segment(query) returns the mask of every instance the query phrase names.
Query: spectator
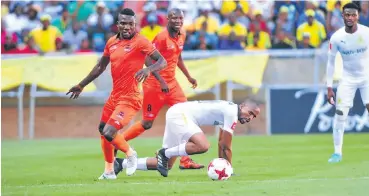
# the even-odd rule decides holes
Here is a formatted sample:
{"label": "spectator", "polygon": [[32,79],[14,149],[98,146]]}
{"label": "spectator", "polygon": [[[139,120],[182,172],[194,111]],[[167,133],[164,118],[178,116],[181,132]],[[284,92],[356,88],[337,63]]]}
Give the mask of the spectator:
{"label": "spectator", "polygon": [[[272,0],[249,0],[249,2],[251,10],[258,10],[260,13],[263,19],[263,20],[267,21],[271,20],[273,16],[274,6],[274,1]],[[256,16],[256,14],[253,15]]]}
{"label": "spectator", "polygon": [[314,18],[315,14],[316,13],[312,10],[307,10],[305,13],[306,16],[308,16],[308,21],[300,25],[297,30],[297,40],[300,42],[304,41],[303,40],[303,36],[305,33],[309,33],[310,35],[310,45],[316,48],[319,47],[322,42],[322,41],[326,39],[326,32],[324,26],[318,21]]}
{"label": "spectator", "polygon": [[222,16],[222,17],[227,18],[229,14],[234,12],[237,8],[238,7],[242,8],[244,14],[245,13],[248,17],[249,15],[249,5],[248,1],[244,0],[231,0],[227,1],[223,1],[222,5],[221,6],[220,12]]}
{"label": "spectator", "polygon": [[341,6],[341,2],[339,1],[337,1],[333,10],[334,11],[329,12],[327,16],[327,20],[329,20],[327,23],[327,28],[329,37],[336,31],[340,28],[344,26],[344,22],[342,17]]}
{"label": "spectator", "polygon": [[361,11],[359,21],[359,23],[368,27],[369,27],[369,2],[367,1],[362,1],[361,4]]}
{"label": "spectator", "polygon": [[63,4],[58,1],[52,0],[47,0],[49,1],[44,1],[43,6],[43,14],[47,14],[51,16],[52,18],[56,18],[61,15],[64,9],[64,8]]}
{"label": "spectator", "polygon": [[83,22],[87,21],[88,17],[94,12],[95,5],[96,4],[91,1],[79,0],[75,1],[70,1],[68,4],[67,8],[71,16],[79,22]]}
{"label": "spectator", "polygon": [[106,32],[108,31],[110,27],[114,22],[113,16],[109,13],[104,2],[101,1],[96,4],[96,11],[89,16],[87,22],[89,29],[89,30],[92,34],[95,32]]}
{"label": "spectator", "polygon": [[[263,18],[262,13],[260,10],[255,10],[253,14],[254,16],[254,21],[258,23],[260,26],[261,30],[265,32],[270,33],[266,22]],[[255,27],[254,24],[256,23],[251,23],[250,25],[250,29],[248,30],[252,31],[255,31]]]}
{"label": "spectator", "polygon": [[256,22],[255,21],[253,27],[254,25],[255,29],[254,32],[250,31],[248,35],[247,43],[248,49],[267,49],[271,47],[270,35],[266,32],[261,30],[261,28],[260,23]]}
{"label": "spectator", "polygon": [[243,43],[245,39],[247,34],[247,30],[245,26],[244,26],[238,22],[235,13],[231,13],[229,16],[229,22],[225,24],[220,28],[218,33],[220,41],[220,49],[226,50],[239,49],[243,49],[242,44]]}
{"label": "spectator", "polygon": [[153,2],[147,2],[143,8],[143,9],[145,13],[140,23],[140,27],[144,27],[148,25],[149,25],[148,18],[149,15],[152,14],[156,16],[157,18],[157,24],[161,26],[165,26],[166,24],[166,17],[163,15],[157,12],[157,8],[155,3]]}
{"label": "spectator", "polygon": [[287,35],[286,35],[284,31],[278,31],[276,34],[276,39],[275,37],[274,44],[272,46],[273,49],[290,49],[295,48],[295,44],[293,40],[289,39]]}
{"label": "spectator", "polygon": [[285,6],[281,6],[279,12],[276,22],[275,34],[277,34],[281,31],[285,32],[284,33],[283,35],[285,35],[291,39],[296,39],[294,38],[295,32],[294,17],[293,19],[289,19],[288,16],[288,8]]}
{"label": "spectator", "polygon": [[152,41],[159,32],[162,31],[162,27],[159,25],[158,24],[157,17],[154,13],[147,15],[147,20],[149,24],[141,29],[140,34],[144,36],[151,41]]}
{"label": "spectator", "polygon": [[25,29],[30,30],[32,30],[41,26],[40,19],[39,21],[38,14],[41,10],[41,8],[37,5],[29,5],[28,12],[28,19],[26,23]]}
{"label": "spectator", "polygon": [[195,30],[197,31],[201,30],[202,26],[202,25],[205,21],[207,25],[207,32],[211,34],[215,34],[219,27],[219,24],[217,20],[217,19],[209,15],[211,10],[211,8],[208,3],[207,6],[201,6],[200,11],[200,15],[197,19],[196,17],[194,24],[195,24]]}
{"label": "spectator", "polygon": [[34,41],[32,37],[27,37],[24,39],[25,45],[24,43],[20,44],[15,48],[6,52],[8,54],[36,54],[39,52],[35,49],[34,48]]}
{"label": "spectator", "polygon": [[311,42],[310,37],[310,33],[306,32],[303,34],[303,40],[299,47],[299,48],[304,49],[311,49],[316,48],[310,44]]}
{"label": "spectator", "polygon": [[68,45],[73,51],[81,49],[80,48],[83,40],[88,39],[88,37],[87,32],[81,29],[80,23],[75,21],[74,23],[73,21],[72,27],[67,29],[64,33],[63,37],[64,39],[64,43],[68,44]]}
{"label": "spectator", "polygon": [[89,52],[93,52],[93,51],[90,46],[90,43],[88,39],[86,39],[82,40],[82,41],[80,49],[76,52],[80,53]]}
{"label": "spectator", "polygon": [[10,1],[1,1],[1,18],[2,18],[9,14],[9,11]]}
{"label": "spectator", "polygon": [[299,17],[298,21],[297,26],[299,26],[304,23],[307,22],[308,18],[307,14],[306,16],[306,11],[309,10],[315,11],[313,12],[315,13],[314,15],[315,19],[321,23],[324,27],[326,25],[326,21],[323,13],[321,13],[318,9],[318,2],[314,1],[305,1],[305,12],[299,16]]}
{"label": "spectator", "polygon": [[244,13],[242,7],[238,6],[235,11],[237,17],[237,21],[243,25],[247,28],[251,27],[250,26],[250,20],[247,16],[246,14],[248,13]]}
{"label": "spectator", "polygon": [[58,28],[61,33],[65,33],[63,32],[70,26],[71,22],[71,18],[70,18],[68,10],[64,9],[62,12],[62,15],[57,17],[57,18],[53,20],[52,25]]}
{"label": "spectator", "polygon": [[205,21],[202,25],[202,28],[198,31],[197,31],[192,35],[189,37],[190,47],[193,50],[209,50],[216,49],[218,44],[218,39],[216,35],[215,34],[211,34],[207,32],[207,24]]}
{"label": "spectator", "polygon": [[302,7],[299,2],[295,1],[287,0],[283,1],[275,1],[274,10],[274,15],[276,16],[278,15],[281,8],[283,6],[287,7],[288,11],[288,20],[291,20],[296,21],[296,16],[297,18],[298,14],[302,12]]}
{"label": "spectator", "polygon": [[30,37],[34,38],[35,44],[41,52],[51,52],[56,51],[56,47],[59,42],[62,35],[59,30],[55,27],[50,25],[51,16],[47,15],[43,15],[40,19],[42,24],[42,27],[33,29],[30,33]]}
{"label": "spectator", "polygon": [[326,6],[327,12],[332,12],[335,8],[336,2],[340,2],[341,4],[340,10],[341,9],[342,11],[343,6],[346,4],[351,2],[351,0],[330,0],[326,1]]}
{"label": "spectator", "polygon": [[3,19],[1,21],[1,39],[2,53],[13,49],[16,48],[17,42],[17,35],[13,32],[8,32],[7,30],[7,26]]}
{"label": "spectator", "polygon": [[24,14],[23,12],[23,8],[18,2],[14,7],[14,9],[11,14],[6,15],[5,17],[5,21],[4,21],[7,25],[7,31],[10,32],[14,32],[20,34],[21,30],[26,27],[28,19],[27,18]]}

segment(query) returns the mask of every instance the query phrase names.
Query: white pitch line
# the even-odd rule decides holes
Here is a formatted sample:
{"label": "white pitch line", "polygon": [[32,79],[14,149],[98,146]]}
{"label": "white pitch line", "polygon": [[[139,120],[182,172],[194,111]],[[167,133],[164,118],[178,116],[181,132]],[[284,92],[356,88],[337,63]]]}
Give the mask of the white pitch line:
{"label": "white pitch line", "polygon": [[[319,181],[340,180],[338,181],[359,180],[369,180],[369,176],[364,176],[366,177],[343,178],[317,178],[295,179],[286,179],[264,180],[235,180],[232,182],[251,183],[270,183],[291,182],[304,182]],[[207,181],[172,181],[142,182],[123,183],[121,184],[134,185],[147,185],[168,184],[199,184],[214,183],[213,181],[209,180]],[[24,186],[26,185],[14,186],[6,186],[5,184],[4,188],[25,188],[46,187],[60,187],[81,186],[87,186],[96,185],[99,183],[88,184],[84,184],[80,183],[82,184],[48,184],[32,185]]]}

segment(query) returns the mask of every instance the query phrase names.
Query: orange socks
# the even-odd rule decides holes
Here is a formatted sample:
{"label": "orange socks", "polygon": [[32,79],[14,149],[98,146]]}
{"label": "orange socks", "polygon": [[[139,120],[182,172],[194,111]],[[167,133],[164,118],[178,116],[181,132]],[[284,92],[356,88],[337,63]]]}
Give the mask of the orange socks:
{"label": "orange socks", "polygon": [[[127,153],[129,151],[130,147],[126,140],[125,141],[125,136],[124,138],[123,134],[117,133],[115,137],[111,143],[119,150],[120,150],[125,153],[129,156]],[[113,151],[112,149],[112,153],[113,155]]]}
{"label": "orange socks", "polygon": [[111,163],[113,163],[114,159],[114,147],[110,142],[106,140],[104,136],[100,136],[101,138],[101,145],[104,156],[106,162]]}
{"label": "orange socks", "polygon": [[141,124],[141,122],[136,122],[135,124],[130,127],[130,128],[125,131],[124,131],[123,135],[126,141],[128,141],[135,138],[144,132],[145,130]]}

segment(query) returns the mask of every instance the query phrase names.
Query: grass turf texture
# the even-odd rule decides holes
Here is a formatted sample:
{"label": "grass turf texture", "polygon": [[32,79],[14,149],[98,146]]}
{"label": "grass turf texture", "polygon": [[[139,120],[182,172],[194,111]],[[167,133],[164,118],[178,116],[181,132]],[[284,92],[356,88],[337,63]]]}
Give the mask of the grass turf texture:
{"label": "grass turf texture", "polygon": [[[91,139],[76,140],[61,140],[7,141],[2,141],[2,176],[1,191],[2,195],[109,195],[113,194],[124,195],[148,195],[152,196],[159,195],[254,195],[312,195],[316,196],[343,195],[367,195],[369,180],[369,134],[346,134],[344,140],[344,153],[343,162],[336,164],[328,164],[327,160],[333,151],[331,134],[324,135],[305,135],[255,136],[235,137],[233,147],[233,163],[236,176],[231,177],[228,181],[211,181],[206,174],[206,170],[180,171],[177,162],[175,166],[170,172],[168,178],[161,177],[157,171],[137,171],[133,177],[126,177],[124,172],[114,181],[96,181],[103,171],[103,159],[100,147],[100,141]],[[153,156],[155,151],[161,144],[161,138],[154,139],[137,139],[131,143],[137,151],[140,157]],[[206,154],[192,156],[197,161],[207,165],[217,154],[216,138],[211,138],[212,147]]]}

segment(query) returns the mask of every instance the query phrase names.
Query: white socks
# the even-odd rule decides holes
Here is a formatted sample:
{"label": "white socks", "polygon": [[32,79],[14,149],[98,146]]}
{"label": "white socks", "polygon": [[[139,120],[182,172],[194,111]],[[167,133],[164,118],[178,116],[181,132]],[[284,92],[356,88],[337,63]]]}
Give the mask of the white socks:
{"label": "white socks", "polygon": [[344,134],[345,124],[346,119],[344,116],[335,114],[333,128],[333,134],[334,150],[336,154],[338,154],[342,155],[343,138]]}
{"label": "white socks", "polygon": [[174,146],[176,147],[169,148],[165,150],[165,156],[168,158],[180,156],[187,156],[188,154],[186,152],[186,148],[185,150],[186,143],[183,143],[178,146]]}
{"label": "white socks", "polygon": [[[137,170],[141,170],[145,171],[148,170],[147,167],[147,163],[146,165],[147,158],[138,158],[137,163]],[[122,168],[127,168],[127,159],[124,159],[123,162],[122,166],[124,167]]]}

